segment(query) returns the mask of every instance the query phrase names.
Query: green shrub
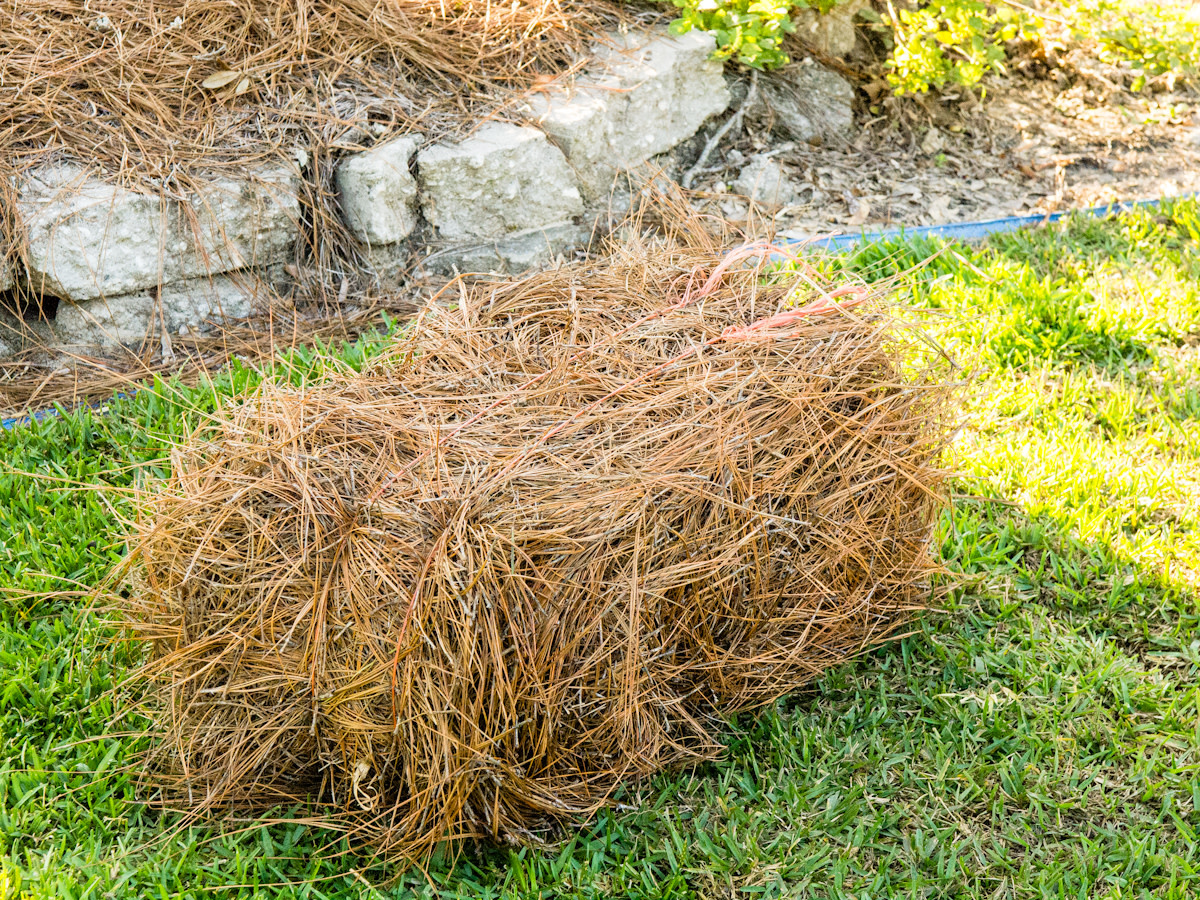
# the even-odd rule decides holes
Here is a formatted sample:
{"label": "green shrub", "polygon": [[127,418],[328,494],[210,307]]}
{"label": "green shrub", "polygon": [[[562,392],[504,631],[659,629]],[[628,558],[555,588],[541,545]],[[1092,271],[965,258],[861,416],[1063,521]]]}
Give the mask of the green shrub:
{"label": "green shrub", "polygon": [[885,24],[889,25],[892,48],[888,64],[888,80],[899,94],[927,92],[931,87],[940,89],[948,85],[974,87],[988,72],[1001,69],[1006,56],[1005,43],[1018,37],[1028,37],[1036,28],[1036,20],[1025,11],[974,0],[938,0],[911,10],[897,9]]}
{"label": "green shrub", "polygon": [[1176,10],[1162,8],[1129,10],[1109,0],[1093,0],[1085,5],[1090,8],[1102,57],[1111,62],[1126,61],[1137,73],[1133,85],[1133,90],[1139,90],[1152,78],[1170,73],[1186,79],[1194,79],[1200,69],[1200,24],[1186,18]]}
{"label": "green shrub", "polygon": [[793,13],[795,9],[810,8],[826,14],[839,0],[671,0],[683,12],[670,26],[675,33],[685,33],[695,28],[713,34],[717,43],[716,58],[733,60],[756,69],[773,69],[790,61],[783,47],[783,36],[794,31]]}
{"label": "green shrub", "polygon": [[[1032,20],[1026,13],[1006,7],[997,8],[981,0],[939,0],[911,10],[901,9],[882,17],[868,9],[862,15],[882,26],[892,50],[889,78],[899,93],[919,92],[949,84],[975,85],[987,71],[997,68],[1005,56],[1002,43],[1026,31]],[[682,11],[671,27],[677,34],[696,29],[713,34],[717,43],[716,57],[759,69],[773,69],[790,61],[783,47],[784,36],[796,30],[793,19],[796,10],[809,9],[825,15],[844,0],[671,0]]]}
{"label": "green shrub", "polygon": [[[1120,0],[1072,0],[1068,2],[1043,2],[1041,6],[1054,12],[1043,15],[1026,3],[988,2],[984,0],[920,0],[911,8],[886,1],[882,14],[869,7],[859,14],[881,37],[888,49],[887,78],[897,94],[921,93],[950,86],[975,87],[988,72],[1003,71],[1007,58],[1006,46],[1011,40],[1037,41],[1043,38],[1048,20],[1064,25],[1069,22],[1067,40],[1097,47],[1102,59],[1129,64],[1138,74],[1132,87],[1139,89],[1151,78],[1172,72],[1190,78],[1200,71],[1200,25],[1187,19],[1180,11],[1149,2],[1131,8]],[[713,34],[717,43],[716,57],[759,69],[773,69],[790,61],[783,45],[785,35],[794,31],[795,11],[808,8],[824,15],[845,0],[671,0],[682,11],[671,27],[677,34],[697,29]]]}

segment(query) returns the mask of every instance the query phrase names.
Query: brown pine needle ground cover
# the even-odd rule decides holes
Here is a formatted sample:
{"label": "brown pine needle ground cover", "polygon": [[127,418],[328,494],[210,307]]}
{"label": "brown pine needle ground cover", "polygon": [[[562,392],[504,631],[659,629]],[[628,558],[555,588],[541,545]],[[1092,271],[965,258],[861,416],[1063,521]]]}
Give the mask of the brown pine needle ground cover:
{"label": "brown pine needle ground cover", "polygon": [[102,164],[111,174],[132,174],[166,183],[194,167],[242,166],[314,132],[332,142],[362,143],[390,130],[452,130],[472,103],[496,101],[494,89],[524,86],[539,73],[567,66],[597,21],[585,6],[566,0],[217,0],[0,0],[0,158],[17,168],[55,151]]}
{"label": "brown pine needle ground cover", "polygon": [[386,855],[418,859],[447,839],[534,840],[608,802],[620,781],[713,756],[723,717],[793,691],[829,666],[894,633],[929,596],[931,527],[943,504],[939,459],[951,423],[945,365],[915,351],[920,334],[892,319],[885,302],[858,286],[818,290],[809,276],[771,274],[766,244],[724,253],[706,238],[677,234],[674,244],[634,243],[605,258],[515,280],[461,284],[454,308],[428,308],[373,370],[304,388],[270,385],[223,411],[175,451],[171,476],[147,492],[130,559],[122,619],[149,647],[147,707],[155,739],[146,779],[166,804],[201,814],[317,799],[323,824],[365,839]]}
{"label": "brown pine needle ground cover", "polygon": [[0,418],[19,417],[58,406],[69,408],[88,403],[105,403],[115,395],[133,393],[153,383],[155,378],[168,378],[180,384],[193,385],[210,379],[236,359],[266,367],[290,351],[315,345],[340,346],[381,330],[388,319],[407,319],[416,311],[415,294],[366,294],[358,296],[352,306],[337,306],[338,292],[331,292],[334,303],[297,303],[295,298],[272,298],[268,308],[246,320],[214,323],[213,331],[163,337],[162,331],[148,334],[139,347],[104,356],[77,354],[55,356],[44,362],[26,355],[0,363]]}

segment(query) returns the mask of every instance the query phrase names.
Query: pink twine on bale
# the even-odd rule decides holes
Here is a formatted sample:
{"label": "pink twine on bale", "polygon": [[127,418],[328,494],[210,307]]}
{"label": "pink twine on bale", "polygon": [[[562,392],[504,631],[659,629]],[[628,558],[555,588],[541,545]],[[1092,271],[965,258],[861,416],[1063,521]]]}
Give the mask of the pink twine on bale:
{"label": "pink twine on bale", "polygon": [[[719,343],[755,338],[782,339],[791,336],[791,332],[779,333],[770,330],[792,323],[809,316],[847,310],[866,301],[870,293],[864,285],[842,287],[803,307],[782,311],[772,316],[741,327],[725,329],[719,334],[650,369],[575,412],[567,419],[544,432],[542,436],[514,459],[497,477],[502,478],[527,459],[531,452],[562,431],[580,417],[594,410],[627,389],[631,388]],[[707,282],[704,290],[693,299],[697,299],[711,292],[715,279],[729,267],[723,262]],[[682,308],[686,302],[681,301],[666,311]],[[852,296],[851,301],[838,303],[838,297]],[[768,245],[747,245],[751,247],[761,246],[771,250],[779,249]]]}
{"label": "pink twine on bale", "polygon": [[[870,293],[864,285],[849,285],[834,290],[813,303],[803,307],[782,311],[772,316],[738,328],[729,328],[725,329],[717,340],[734,340],[765,336],[773,338],[785,337],[791,333],[777,334],[770,331],[791,324],[811,315],[847,310],[859,305],[868,299]],[[841,297],[852,297],[848,302],[835,302]]]}
{"label": "pink twine on bale", "polygon": [[[712,293],[718,285],[722,277],[733,264],[747,258],[769,254],[778,254],[802,265],[812,274],[812,269],[800,261],[788,249],[766,242],[752,242],[732,250],[713,271],[700,289],[693,293],[694,281],[698,272],[698,266],[689,273],[687,286],[680,300],[638,319],[611,335],[610,340],[615,340],[648,322],[679,310]],[[499,398],[452,430],[446,437],[450,440],[465,429],[477,423],[489,413],[514,399],[521,392],[537,384],[548,376],[552,370],[547,370],[518,386],[510,393]],[[588,347],[572,355],[564,364],[568,366],[578,361],[587,353],[593,351],[596,347]]]}

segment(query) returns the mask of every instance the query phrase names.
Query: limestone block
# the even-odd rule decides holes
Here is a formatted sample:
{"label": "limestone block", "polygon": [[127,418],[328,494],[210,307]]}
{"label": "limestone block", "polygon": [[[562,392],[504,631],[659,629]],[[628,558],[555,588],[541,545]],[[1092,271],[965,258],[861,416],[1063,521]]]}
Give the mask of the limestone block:
{"label": "limestone block", "polygon": [[829,57],[844,58],[850,55],[855,48],[857,41],[854,19],[858,12],[868,5],[868,0],[843,0],[827,13],[820,13],[812,9],[800,9],[796,17],[797,36],[818,52]]}
{"label": "limestone block", "polygon": [[491,273],[518,273],[550,264],[561,254],[569,259],[574,250],[587,247],[593,230],[586,226],[563,223],[526,233],[519,233],[495,242],[464,245],[444,249],[427,257],[422,263],[429,270],[442,274],[454,272]]}
{"label": "limestone block", "polygon": [[108,347],[139,343],[148,336],[153,340],[164,329],[172,336],[185,326],[194,329],[202,328],[205,322],[246,317],[251,313],[256,298],[267,295],[268,288],[251,273],[191,279],[163,286],[159,292],[143,292],[71,303],[61,301],[53,325],[56,339],[62,344]]}
{"label": "limestone block", "polygon": [[335,176],[342,211],[348,227],[361,241],[372,246],[392,244],[407,238],[416,226],[418,210],[418,185],[410,170],[410,163],[422,140],[421,135],[404,135],[343,160],[338,166]]}
{"label": "limestone block", "polygon": [[789,177],[777,160],[764,156],[759,156],[750,161],[741,171],[733,186],[735,192],[770,207],[780,207],[792,205],[796,202],[799,194],[798,187]]}
{"label": "limestone block", "polygon": [[759,92],[757,102],[747,111],[751,118],[766,122],[777,131],[796,141],[845,140],[853,131],[853,87],[839,75],[809,60],[804,60],[759,77]]}
{"label": "limestone block", "polygon": [[576,180],[561,151],[552,145],[538,129],[503,123],[489,123],[462,142],[433,145],[418,152],[418,180],[422,191],[421,202],[426,219],[435,227],[439,238],[451,241],[498,239],[509,233],[559,223],[581,214],[584,208]]}
{"label": "limestone block", "polygon": [[714,38],[699,31],[677,36],[612,35],[611,43],[594,48],[595,60],[580,77],[551,86],[548,90],[528,97],[521,111],[561,147],[579,176],[586,197],[590,202],[602,199],[612,187],[617,171],[638,165],[692,137],[709,117],[727,109],[731,96],[722,76],[722,63],[709,58],[715,46]]}
{"label": "limestone block", "polygon": [[209,181],[196,195],[182,201],[126,189],[68,164],[37,171],[20,185],[17,211],[28,234],[29,283],[35,289],[76,303],[139,292],[189,279],[282,260],[290,255],[298,234],[300,177],[298,165],[276,164],[241,177],[219,176]]}

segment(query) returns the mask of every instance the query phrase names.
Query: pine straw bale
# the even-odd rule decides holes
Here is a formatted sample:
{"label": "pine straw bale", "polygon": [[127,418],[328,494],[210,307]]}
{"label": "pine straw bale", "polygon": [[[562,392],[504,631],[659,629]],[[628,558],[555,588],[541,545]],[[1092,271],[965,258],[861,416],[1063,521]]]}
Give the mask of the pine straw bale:
{"label": "pine straw bale", "polygon": [[427,309],[373,370],[302,388],[271,384],[224,411],[174,453],[172,474],[149,494],[131,557],[134,587],[123,614],[151,646],[149,711],[157,739],[148,770],[167,801],[197,811],[243,809],[319,796],[325,825],[359,834],[390,855],[417,859],[446,839],[528,840],[603,806],[621,780],[714,755],[722,717],[791,692],[831,665],[893,633],[929,595],[931,526],[942,505],[938,458],[947,436],[949,389],[938,366],[914,363],[917,337],[860,287],[827,293],[766,273],[762,247],[727,255],[694,246],[625,249],[608,258],[514,280],[462,285],[456,309]]}

